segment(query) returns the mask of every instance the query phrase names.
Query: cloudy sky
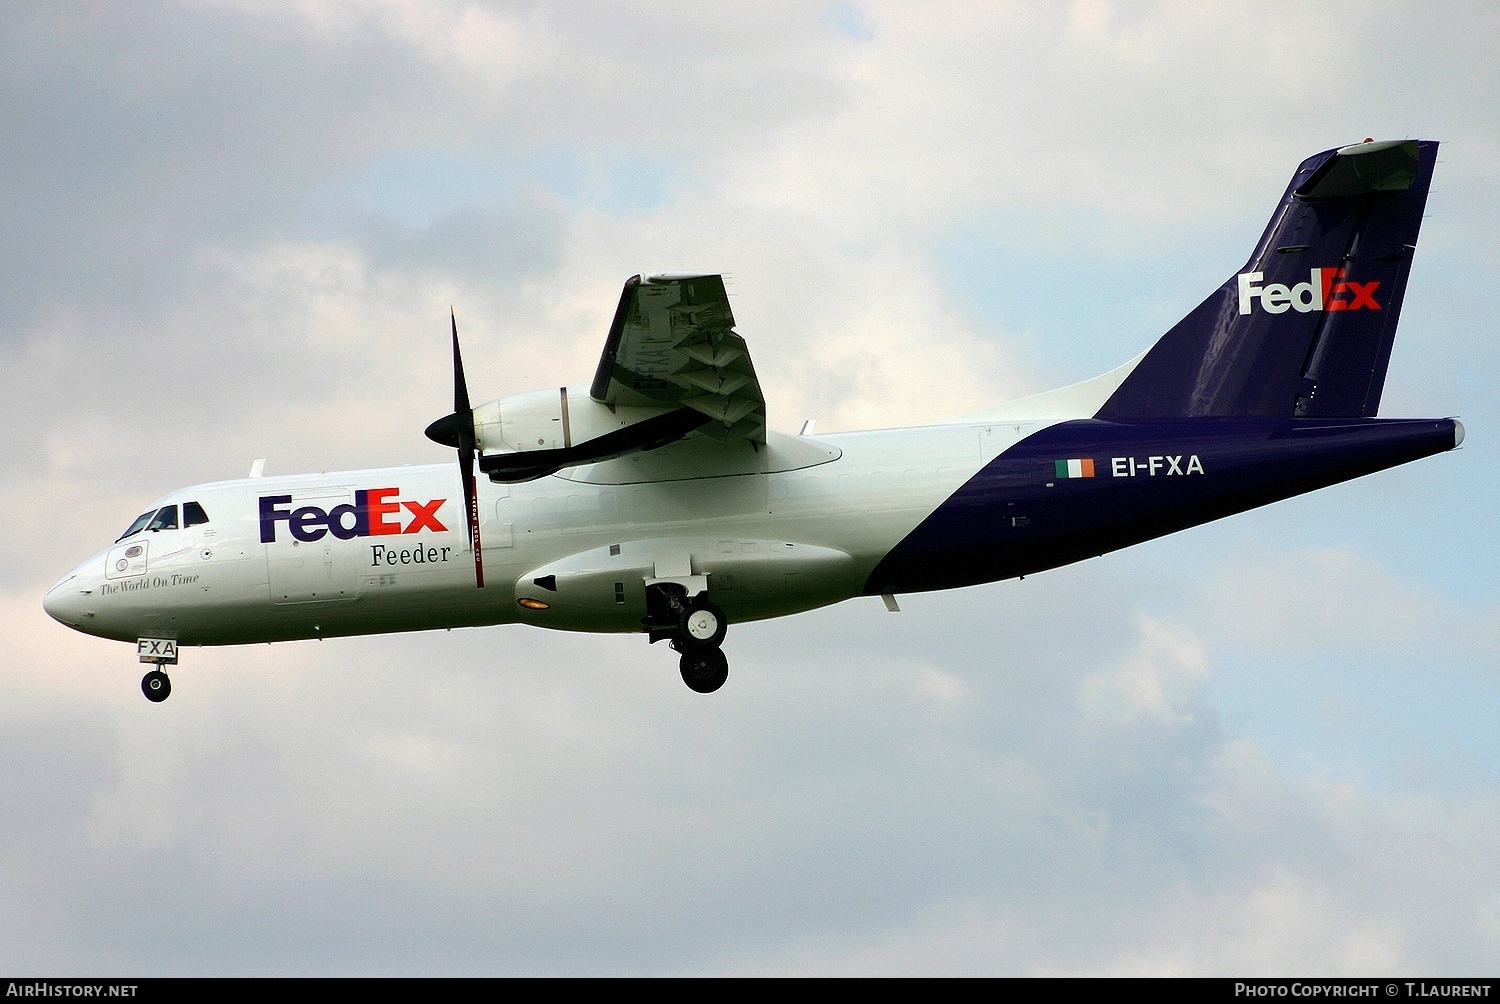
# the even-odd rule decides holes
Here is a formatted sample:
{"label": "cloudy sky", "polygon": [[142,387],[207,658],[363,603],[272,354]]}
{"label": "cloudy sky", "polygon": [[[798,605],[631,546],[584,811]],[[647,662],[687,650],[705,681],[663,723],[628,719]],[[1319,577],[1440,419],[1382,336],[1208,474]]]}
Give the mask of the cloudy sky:
{"label": "cloudy sky", "polygon": [[[189,1],[4,8],[0,16],[0,419],[0,497],[11,523],[0,554],[0,971],[55,974],[1492,974],[1500,951],[1500,450],[1500,295],[1500,16],[1489,3],[1154,4],[1150,3],[519,3]],[[554,635],[518,627],[185,652],[166,705],[145,703],[130,647],[70,633],[41,612],[42,591],[168,489],[241,475],[261,456],[271,473],[448,460],[421,432],[451,402],[446,312],[456,307],[475,399],[589,380],[624,278],[641,271],[723,271],[780,429],[814,418],[820,431],[920,423],[1097,374],[1136,354],[1241,265],[1300,159],[1367,136],[1444,141],[1381,414],[1463,419],[1464,449],[1021,582],[904,598],[897,616],[872,599],[730,631],[731,681],[711,698],[683,688],[671,655],[639,638]]]}

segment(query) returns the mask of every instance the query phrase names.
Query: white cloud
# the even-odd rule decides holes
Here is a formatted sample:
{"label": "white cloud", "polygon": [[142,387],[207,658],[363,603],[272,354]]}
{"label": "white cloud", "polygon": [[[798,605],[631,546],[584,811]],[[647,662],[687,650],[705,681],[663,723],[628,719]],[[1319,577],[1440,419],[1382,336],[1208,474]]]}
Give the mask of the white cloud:
{"label": "white cloud", "polygon": [[1143,615],[1140,619],[1141,640],[1138,650],[1117,666],[1084,678],[1080,692],[1080,706],[1086,718],[1103,723],[1128,723],[1141,720],[1157,728],[1192,721],[1193,713],[1188,705],[1198,700],[1201,687],[1209,678],[1208,658],[1202,644],[1184,628],[1163,624]]}
{"label": "white cloud", "polygon": [[1369,652],[1406,648],[1429,636],[1440,619],[1440,600],[1431,587],[1398,579],[1386,566],[1349,548],[1322,548],[1265,553],[1221,569],[1213,583],[1205,587],[1199,615],[1212,638],[1225,644],[1279,652],[1316,650],[1331,647]]}

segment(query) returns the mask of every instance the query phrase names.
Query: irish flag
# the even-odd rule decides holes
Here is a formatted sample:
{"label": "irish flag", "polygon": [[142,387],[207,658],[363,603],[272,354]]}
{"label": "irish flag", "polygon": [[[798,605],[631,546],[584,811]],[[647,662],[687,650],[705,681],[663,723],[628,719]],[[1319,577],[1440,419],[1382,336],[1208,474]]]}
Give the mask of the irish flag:
{"label": "irish flag", "polygon": [[1055,460],[1055,477],[1060,478],[1093,478],[1095,474],[1094,461],[1090,458]]}

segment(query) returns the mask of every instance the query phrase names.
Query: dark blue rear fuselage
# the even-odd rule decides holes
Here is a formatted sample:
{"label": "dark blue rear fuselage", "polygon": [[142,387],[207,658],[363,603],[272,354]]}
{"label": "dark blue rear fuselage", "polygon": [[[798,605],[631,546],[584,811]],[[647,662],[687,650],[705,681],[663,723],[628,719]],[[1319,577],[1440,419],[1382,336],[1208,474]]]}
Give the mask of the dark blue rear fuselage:
{"label": "dark blue rear fuselage", "polygon": [[1453,448],[1460,435],[1455,420],[1314,420],[1235,417],[1182,419],[1126,423],[1095,420],[1070,421],[1046,428],[997,457],[939,507],[880,562],[866,584],[867,595],[948,588],[1007,578],[1056,567]]}

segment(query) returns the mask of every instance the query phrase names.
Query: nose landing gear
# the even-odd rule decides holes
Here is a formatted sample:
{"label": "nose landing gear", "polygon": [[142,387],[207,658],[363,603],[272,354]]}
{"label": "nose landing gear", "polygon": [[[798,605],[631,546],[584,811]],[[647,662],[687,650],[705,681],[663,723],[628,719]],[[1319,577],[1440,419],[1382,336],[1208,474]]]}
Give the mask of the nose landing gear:
{"label": "nose landing gear", "polygon": [[166,673],[158,669],[147,672],[142,679],[141,688],[146,698],[153,703],[159,703],[166,700],[170,696],[171,688],[170,679]]}
{"label": "nose landing gear", "polygon": [[648,616],[645,621],[652,642],[668,639],[671,647],[680,654],[679,667],[684,684],[697,693],[711,693],[721,688],[728,678],[728,662],[720,647],[726,635],[728,623],[723,611],[701,594],[689,600],[682,586],[658,583],[648,588]]}
{"label": "nose landing gear", "polygon": [[178,648],[176,639],[140,638],[137,644],[138,657],[140,662],[154,667],[142,677],[141,688],[146,698],[153,703],[163,702],[169,697],[171,690],[170,679],[162,667],[177,664]]}

